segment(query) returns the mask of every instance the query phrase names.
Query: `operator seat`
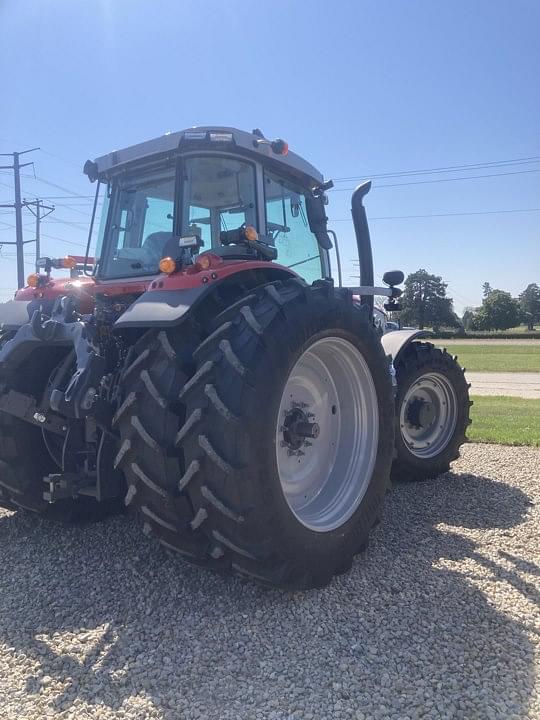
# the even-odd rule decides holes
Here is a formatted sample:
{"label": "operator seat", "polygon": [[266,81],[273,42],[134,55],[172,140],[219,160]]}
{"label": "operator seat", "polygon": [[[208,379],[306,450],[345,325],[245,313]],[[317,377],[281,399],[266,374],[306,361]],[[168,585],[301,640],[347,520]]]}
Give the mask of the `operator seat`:
{"label": "operator seat", "polygon": [[168,242],[173,239],[173,232],[159,231],[147,236],[143,243],[142,247],[146,251],[149,262],[149,264],[153,264],[157,267],[161,259],[166,256],[165,249]]}

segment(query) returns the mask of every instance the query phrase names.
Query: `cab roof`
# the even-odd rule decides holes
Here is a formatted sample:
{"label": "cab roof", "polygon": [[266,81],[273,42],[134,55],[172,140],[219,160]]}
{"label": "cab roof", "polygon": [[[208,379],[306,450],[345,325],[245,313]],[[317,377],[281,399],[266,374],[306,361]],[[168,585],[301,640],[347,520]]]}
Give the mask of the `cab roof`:
{"label": "cab roof", "polygon": [[106,177],[129,164],[152,159],[155,156],[213,149],[223,152],[229,150],[257,159],[269,161],[275,166],[283,166],[317,184],[322,183],[324,179],[322,174],[312,165],[295,153],[290,151],[286,154],[276,153],[272,148],[271,141],[265,139],[259,131],[247,132],[235,128],[216,126],[199,126],[175,132],[119,150],[111,152],[96,159],[95,163],[99,177]]}

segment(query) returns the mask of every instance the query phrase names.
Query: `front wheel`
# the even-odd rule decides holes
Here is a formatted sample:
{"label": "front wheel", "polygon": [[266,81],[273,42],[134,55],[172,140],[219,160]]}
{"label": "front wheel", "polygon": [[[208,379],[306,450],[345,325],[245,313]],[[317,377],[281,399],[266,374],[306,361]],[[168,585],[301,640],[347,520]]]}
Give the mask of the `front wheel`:
{"label": "front wheel", "polygon": [[[162,419],[157,418],[159,404],[156,400],[141,426],[145,405],[143,383],[136,381],[129,389],[137,398],[120,422],[126,452],[120,459],[130,482],[129,500],[140,507],[147,531],[191,561],[221,572],[245,576],[267,585],[293,589],[319,588],[350,567],[354,556],[366,546],[370,529],[378,519],[389,477],[393,441],[391,384],[386,358],[366,312],[353,306],[351,299],[324,282],[308,287],[298,280],[263,286],[222,314],[213,333],[194,350],[195,366],[189,372],[177,402],[164,387]],[[145,369],[149,378],[167,378],[165,351],[150,337],[152,362]],[[176,355],[177,371],[167,380],[171,389],[178,385],[187,366],[182,367]],[[171,343],[178,348],[182,333]]]}
{"label": "front wheel", "polygon": [[397,384],[396,411],[396,455],[392,469],[392,479],[397,480],[422,480],[434,477],[449,470],[450,462],[458,458],[461,445],[466,442],[466,428],[470,424],[469,415],[470,400],[464,373],[457,361],[444,350],[436,349],[431,343],[413,342],[398,359],[395,367]]}

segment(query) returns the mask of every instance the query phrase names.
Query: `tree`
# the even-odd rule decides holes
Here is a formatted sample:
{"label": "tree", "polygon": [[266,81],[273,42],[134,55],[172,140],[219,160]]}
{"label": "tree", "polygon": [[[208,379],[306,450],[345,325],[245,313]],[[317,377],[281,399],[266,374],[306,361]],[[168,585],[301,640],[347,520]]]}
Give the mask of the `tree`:
{"label": "tree", "polygon": [[495,289],[490,292],[484,299],[480,308],[474,315],[471,324],[471,329],[476,330],[504,330],[515,326],[519,323],[520,317],[520,309],[517,301],[511,297],[510,293]]}
{"label": "tree", "polygon": [[523,318],[527,325],[530,331],[534,330],[534,324],[540,322],[540,287],[535,283],[530,283],[519,296],[519,303]]}
{"label": "tree", "polygon": [[401,318],[403,325],[415,325],[422,329],[427,325],[432,326],[436,331],[442,326],[457,327],[459,322],[453,310],[453,299],[445,297],[447,285],[440,276],[430,274],[424,269],[420,269],[407,277],[401,302],[402,307]]}
{"label": "tree", "polygon": [[475,313],[476,309],[472,307],[466,307],[463,314],[462,319],[462,323],[465,330],[469,330]]}
{"label": "tree", "polygon": [[484,282],[482,288],[483,286],[483,296],[484,298],[488,297],[491,292],[493,291],[489,282]]}

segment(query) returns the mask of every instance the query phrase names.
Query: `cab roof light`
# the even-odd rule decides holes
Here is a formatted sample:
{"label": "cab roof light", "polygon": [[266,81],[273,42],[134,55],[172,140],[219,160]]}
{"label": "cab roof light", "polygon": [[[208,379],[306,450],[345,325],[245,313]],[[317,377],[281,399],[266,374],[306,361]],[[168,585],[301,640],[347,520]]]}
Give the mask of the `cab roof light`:
{"label": "cab roof light", "polygon": [[207,136],[207,131],[185,131],[184,134],[184,140],[193,141],[198,141],[205,140]]}
{"label": "cab roof light", "polygon": [[233,134],[228,132],[209,132],[210,142],[233,142]]}
{"label": "cab roof light", "polygon": [[279,138],[271,142],[271,146],[272,150],[275,154],[286,156],[289,151],[289,147],[287,142],[280,138]]}
{"label": "cab roof light", "polygon": [[258,148],[262,145],[270,146],[271,150],[275,154],[284,156],[288,154],[289,150],[289,146],[287,142],[283,139],[279,138],[273,140],[269,140],[263,137],[261,131],[254,131],[255,138],[253,142],[254,147]]}

